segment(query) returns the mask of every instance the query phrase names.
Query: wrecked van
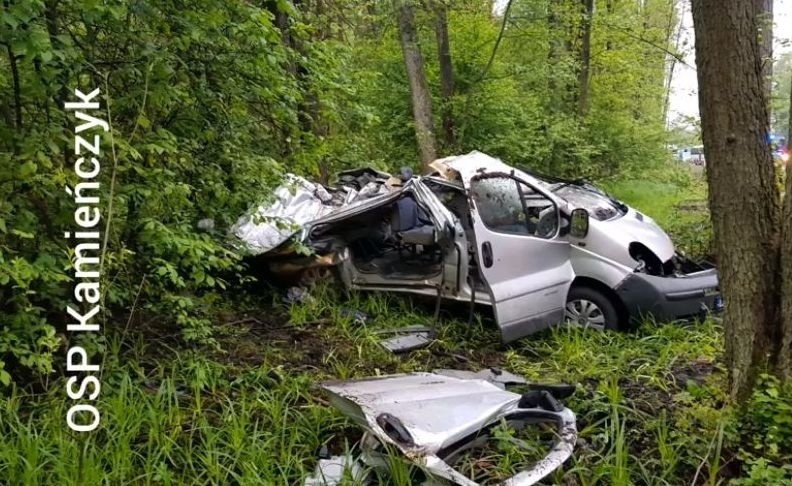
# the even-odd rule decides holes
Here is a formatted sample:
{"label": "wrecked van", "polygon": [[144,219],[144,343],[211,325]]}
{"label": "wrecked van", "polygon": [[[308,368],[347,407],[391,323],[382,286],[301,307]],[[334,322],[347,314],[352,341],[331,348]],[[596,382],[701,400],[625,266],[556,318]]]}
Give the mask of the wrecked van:
{"label": "wrecked van", "polygon": [[577,208],[586,209],[589,215],[589,227],[584,237],[569,236],[572,264],[576,276],[567,302],[567,319],[593,328],[613,328],[650,315],[659,321],[691,318],[721,310],[723,303],[720,296],[716,268],[707,262],[696,262],[676,252],[671,239],[652,219],[585,182],[542,178],[544,186],[565,201],[564,214],[569,214]]}
{"label": "wrecked van", "polygon": [[[670,239],[648,218],[586,186],[544,181],[478,151],[433,162],[434,175],[413,178],[411,173],[395,177],[373,171],[341,175],[343,179],[335,188],[308,187],[322,200],[312,214],[300,214],[291,233],[278,226],[279,240],[258,247],[272,273],[287,274],[331,267],[348,288],[418,294],[491,306],[505,343],[565,321],[598,329],[623,327],[633,318],[650,313],[662,319],[685,318],[716,306],[717,278],[714,268],[690,271],[676,259]],[[234,229],[238,237],[255,248],[257,232],[272,232],[271,223],[241,220]],[[312,255],[296,253],[294,240],[311,249]],[[293,207],[287,202],[279,201],[280,207]],[[259,208],[265,217],[269,208]]]}

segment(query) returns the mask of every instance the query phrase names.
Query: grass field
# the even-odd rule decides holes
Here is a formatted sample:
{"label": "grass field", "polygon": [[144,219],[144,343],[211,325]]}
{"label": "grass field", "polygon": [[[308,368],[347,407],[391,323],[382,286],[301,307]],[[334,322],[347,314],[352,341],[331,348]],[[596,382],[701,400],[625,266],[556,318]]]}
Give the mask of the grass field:
{"label": "grass field", "polygon": [[[33,397],[19,392],[1,401],[3,421],[0,425],[0,475],[11,484],[118,484],[127,482],[157,484],[295,484],[314,467],[317,452],[326,443],[334,453],[351,446],[360,434],[326,405],[313,385],[320,380],[449,367],[460,368],[500,367],[524,375],[534,382],[578,384],[578,391],[568,404],[578,415],[581,438],[573,463],[555,478],[572,477],[580,484],[627,484],[633,479],[662,485],[662,478],[691,474],[703,461],[705,474],[712,463],[706,452],[725,411],[708,406],[696,411],[685,408],[692,389],[706,396],[719,389],[716,359],[721,340],[717,323],[705,322],[685,327],[648,325],[633,334],[588,332],[574,329],[559,329],[502,349],[488,316],[476,321],[469,333],[461,315],[444,315],[436,344],[400,359],[380,347],[373,329],[429,322],[431,313],[407,299],[376,295],[351,295],[351,300],[341,299],[331,289],[314,289],[315,304],[291,308],[251,309],[233,320],[248,319],[244,325],[222,326],[221,351],[174,349],[175,344],[153,336],[122,344],[116,340],[111,344],[111,362],[106,364],[100,409],[104,412],[102,430],[79,438],[67,429],[64,418],[67,402],[62,386],[52,386],[48,394]],[[341,316],[339,302],[375,317],[366,327]],[[661,455],[655,439],[659,434],[675,442]],[[669,430],[678,416],[690,422],[687,432]]]}
{"label": "grass field", "polygon": [[[735,484],[789,484],[790,432],[781,429],[775,417],[784,415],[788,396],[769,381],[758,391],[748,415],[728,405],[723,394],[725,376],[720,362],[721,330],[717,321],[664,325],[647,322],[635,332],[621,333],[559,328],[502,347],[490,315],[482,309],[468,327],[466,311],[444,307],[438,326],[438,340],[428,348],[398,357],[381,348],[375,330],[413,324],[431,324],[431,303],[395,296],[342,292],[330,283],[311,289],[312,301],[306,304],[284,305],[277,289],[244,298],[230,296],[216,317],[217,348],[196,348],[153,325],[130,335],[108,334],[100,404],[103,425],[94,433],[79,435],[66,428],[65,413],[69,405],[62,378],[50,379],[39,394],[19,389],[0,399],[0,482],[10,484],[299,484],[312,470],[323,445],[333,454],[353,449],[362,432],[329,407],[315,385],[322,380],[445,368],[477,369],[495,366],[525,375],[531,382],[576,384],[576,394],[565,402],[577,414],[580,437],[572,460],[547,481],[565,485],[712,484],[742,476]],[[702,196],[697,190],[632,181],[608,189],[664,224],[677,219],[675,205]],[[361,310],[372,318],[365,325],[346,317],[343,309]],[[380,479],[381,484],[411,484],[406,466],[400,475]],[[504,453],[489,459],[507,472],[513,459]]]}
{"label": "grass field", "polygon": [[623,180],[606,185],[606,190],[631,206],[651,217],[670,234],[678,249],[695,257],[712,257],[711,240],[711,226],[707,209],[707,197],[706,184],[699,174],[687,174],[682,171],[675,181],[645,179],[633,180]]}

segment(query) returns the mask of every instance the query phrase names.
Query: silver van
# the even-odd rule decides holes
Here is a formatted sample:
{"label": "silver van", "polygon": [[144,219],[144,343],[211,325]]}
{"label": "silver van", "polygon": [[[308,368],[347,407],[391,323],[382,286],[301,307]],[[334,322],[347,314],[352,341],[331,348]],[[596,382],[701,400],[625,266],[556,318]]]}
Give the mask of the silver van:
{"label": "silver van", "polygon": [[270,270],[280,274],[332,266],[349,289],[412,293],[491,306],[505,343],[563,322],[601,329],[622,327],[648,313],[662,320],[690,317],[717,308],[719,297],[716,270],[700,268],[677,257],[670,239],[652,220],[588,185],[542,180],[478,151],[434,161],[434,176],[367,179],[366,186],[380,184],[371,197],[350,199],[350,192],[364,192],[362,187],[330,188],[344,203],[309,221],[303,221],[296,238],[313,251],[309,257],[294,253],[291,239],[265,253]]}

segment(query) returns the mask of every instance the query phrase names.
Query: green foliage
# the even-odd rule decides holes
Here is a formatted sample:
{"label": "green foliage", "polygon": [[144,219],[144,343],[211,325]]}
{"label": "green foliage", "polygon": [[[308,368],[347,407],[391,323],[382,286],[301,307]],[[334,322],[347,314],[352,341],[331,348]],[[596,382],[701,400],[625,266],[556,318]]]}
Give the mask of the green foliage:
{"label": "green foliage", "polygon": [[[66,482],[79,475],[89,482],[160,482],[178,484],[234,483],[297,484],[315,468],[317,451],[326,444],[333,453],[356,452],[352,447],[362,432],[318,398],[315,383],[329,378],[347,378],[460,366],[458,355],[473,369],[494,366],[524,374],[533,382],[578,384],[576,394],[565,402],[577,414],[580,436],[572,463],[550,476],[553,483],[598,484],[688,484],[725,415],[711,397],[724,377],[715,369],[713,383],[693,397],[680,374],[692,366],[712,366],[721,345],[721,329],[713,322],[695,323],[688,327],[644,325],[634,334],[600,333],[578,329],[559,329],[521,340],[505,352],[500,348],[492,320],[485,314],[468,330],[465,316],[443,318],[438,328],[438,342],[429,348],[398,357],[382,349],[376,330],[402,325],[431,323],[431,314],[422,310],[420,302],[391,295],[343,294],[330,284],[313,288],[309,305],[250,307],[241,301],[227,307],[260,318],[260,324],[228,326],[231,334],[215,333],[225,352],[170,347],[160,338],[131,337],[122,345],[111,335],[99,407],[103,412],[103,427],[76,443],[63,422],[62,379],[56,380],[48,393],[30,397],[15,388],[10,396],[0,398],[0,475],[12,483]],[[502,479],[542,455],[553,435],[531,426],[523,433],[500,426],[493,445],[472,468],[486,468]],[[381,480],[390,484],[411,484],[412,469],[398,453],[389,456],[395,474]],[[345,308],[360,309],[373,317],[363,326],[341,311]],[[695,416],[715,416],[714,420],[687,425],[688,410],[699,404]],[[537,450],[515,447],[514,438],[525,441]],[[278,302],[280,295],[265,296]]]}
{"label": "green foliage", "polygon": [[[0,384],[8,382],[9,371],[51,372],[52,353],[62,345],[63,311],[71,298],[70,242],[61,235],[73,226],[73,205],[62,189],[74,185],[74,115],[62,108],[75,90],[102,89],[100,116],[113,125],[102,139],[101,227],[107,238],[102,272],[103,324],[108,329],[137,311],[165,326],[176,326],[186,339],[213,345],[214,318],[210,303],[236,287],[244,273],[239,252],[227,241],[227,230],[237,217],[264,198],[286,170],[327,181],[339,169],[370,164],[386,170],[418,163],[407,80],[391,2],[339,2],[324,6],[283,1],[254,4],[245,1],[147,2],[77,0],[73,2],[7,1],[0,9],[0,303],[0,319],[6,323],[0,335]],[[597,11],[593,27],[590,110],[584,114],[577,111],[581,16],[578,2],[539,0],[516,1],[502,42],[484,77],[502,21],[483,2],[468,0],[448,4],[448,23],[456,92],[448,104],[456,130],[454,143],[440,143],[443,155],[478,149],[549,174],[605,179],[656,163],[664,156],[662,112],[664,52],[650,44],[663,45],[675,20],[671,0],[638,3],[618,2]],[[439,133],[442,109],[433,11],[418,6],[417,25]],[[213,219],[213,229],[199,230],[197,221]]]}
{"label": "green foliage", "polygon": [[746,461],[750,466],[747,477],[734,480],[730,484],[738,486],[761,486],[770,484],[780,486],[788,486],[792,485],[792,466],[785,464],[781,466],[775,466],[769,463],[769,461],[763,458]]}
{"label": "green foliage", "polygon": [[789,134],[790,98],[792,95],[792,55],[784,52],[774,64],[773,71],[773,89],[770,101],[770,107],[773,114],[772,120],[773,122],[772,128],[775,133],[786,140]]}
{"label": "green foliage", "polygon": [[[51,371],[50,354],[57,347],[56,328],[71,294],[68,245],[61,234],[72,227],[73,202],[63,198],[63,185],[74,185],[73,116],[63,111],[63,103],[72,99],[74,87],[87,92],[97,87],[103,91],[101,118],[112,117],[112,135],[102,139],[102,229],[109,233],[103,275],[104,303],[119,319],[133,304],[185,328],[185,337],[206,340],[211,334],[210,321],[197,309],[204,295],[223,290],[239,269],[240,256],[229,249],[223,236],[229,224],[272,185],[277,183],[287,138],[297,130],[297,105],[301,94],[294,79],[285,69],[292,53],[284,44],[271,11],[239,1],[221,5],[205,0],[186,7],[179,3],[13,2],[3,8],[0,44],[6,48],[0,64],[0,84],[6,117],[0,124],[0,239],[2,319],[5,323],[0,352],[15,364],[41,372]],[[218,231],[200,232],[195,225],[202,218],[214,218]]]}
{"label": "green foliage", "polygon": [[[750,400],[745,404],[743,424],[741,431],[744,437],[745,452],[752,458],[763,458],[780,463],[789,463],[792,459],[792,384],[783,384],[775,377],[771,375],[761,375],[760,380],[756,387]],[[762,468],[758,463],[754,463],[755,467]]]}

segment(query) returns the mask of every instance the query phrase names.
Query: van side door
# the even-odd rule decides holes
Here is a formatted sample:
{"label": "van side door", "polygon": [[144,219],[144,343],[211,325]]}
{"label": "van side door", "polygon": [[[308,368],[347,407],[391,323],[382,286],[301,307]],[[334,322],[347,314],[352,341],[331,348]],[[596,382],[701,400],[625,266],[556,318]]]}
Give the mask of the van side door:
{"label": "van side door", "polygon": [[536,332],[563,321],[567,294],[574,276],[570,259],[570,244],[559,236],[561,225],[560,211],[554,200],[541,190],[512,175],[483,172],[465,180],[469,195],[479,269],[490,293],[496,319],[505,343]]}

